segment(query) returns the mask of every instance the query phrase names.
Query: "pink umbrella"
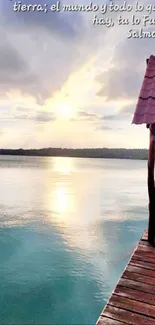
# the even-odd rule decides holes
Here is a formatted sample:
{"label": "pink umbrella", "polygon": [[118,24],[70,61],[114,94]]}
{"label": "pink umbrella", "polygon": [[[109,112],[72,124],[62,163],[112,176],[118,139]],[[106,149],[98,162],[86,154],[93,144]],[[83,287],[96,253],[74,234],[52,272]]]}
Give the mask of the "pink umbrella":
{"label": "pink umbrella", "polygon": [[140,124],[144,123],[147,124],[151,124],[155,123],[155,56],[151,55],[149,59],[147,61],[147,67],[142,85],[136,108],[132,122],[132,123],[136,124]]}
{"label": "pink umbrella", "polygon": [[140,92],[134,115],[132,122],[134,124],[141,124],[145,123],[150,130],[150,141],[148,157],[148,182],[149,204],[149,217],[148,234],[148,238],[149,242],[153,245],[155,244],[155,196],[154,175],[154,171],[155,149],[155,56],[151,55],[149,59],[147,59],[147,66],[144,78]]}

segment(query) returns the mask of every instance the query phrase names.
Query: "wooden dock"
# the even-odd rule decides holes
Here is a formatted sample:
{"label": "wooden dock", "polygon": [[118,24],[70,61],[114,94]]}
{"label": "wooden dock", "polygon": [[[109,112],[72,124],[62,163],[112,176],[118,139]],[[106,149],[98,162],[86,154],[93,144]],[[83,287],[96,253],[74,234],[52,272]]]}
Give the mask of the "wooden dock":
{"label": "wooden dock", "polygon": [[101,314],[96,324],[97,325],[124,325],[128,324],[135,325],[155,325],[155,248],[148,243],[147,238],[147,231],[145,231],[131,258],[120,279],[107,304]]}

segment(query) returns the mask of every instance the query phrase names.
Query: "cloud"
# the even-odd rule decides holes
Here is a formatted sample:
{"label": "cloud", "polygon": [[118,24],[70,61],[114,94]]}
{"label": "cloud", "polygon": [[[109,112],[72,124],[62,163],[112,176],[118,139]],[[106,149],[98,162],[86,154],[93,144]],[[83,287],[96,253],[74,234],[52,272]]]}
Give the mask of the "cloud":
{"label": "cloud", "polygon": [[134,112],[136,105],[136,104],[134,101],[133,104],[127,105],[123,107],[115,113],[110,115],[105,115],[100,118],[101,120],[110,121],[121,121],[119,122],[124,121],[131,120],[131,117]]}
{"label": "cloud", "polygon": [[[2,98],[7,98],[7,95],[9,91],[20,90],[23,94],[26,93],[31,93],[32,95],[32,89],[34,88],[36,76],[34,72],[30,71],[29,66],[29,61],[25,61],[27,60],[20,54],[15,45],[11,43],[7,37],[6,33],[5,31],[3,35],[3,31],[0,27],[0,36],[1,40],[0,47],[0,94]],[[29,90],[31,86],[31,91],[29,91]]]}
{"label": "cloud", "polygon": [[2,137],[5,133],[4,129],[0,128],[0,137]]}
{"label": "cloud", "polygon": [[103,125],[101,125],[95,128],[96,131],[102,131],[100,130],[105,131],[112,131],[113,129],[114,128]]}
{"label": "cloud", "polygon": [[[23,11],[19,11],[18,6],[15,7],[15,1],[6,1],[2,0],[1,11],[3,15],[3,24],[5,23],[10,26],[14,25],[15,28],[19,26],[27,31],[38,30],[51,33],[49,34],[54,34],[58,37],[64,38],[64,37],[69,39],[78,37],[78,34],[81,33],[83,25],[83,21],[82,17],[80,13],[75,13],[73,12],[69,13],[69,20],[68,17],[68,13],[56,12],[58,11],[52,12],[50,9],[53,4],[57,5],[57,1],[52,1],[47,0],[45,5],[45,0],[40,0],[39,4],[41,5],[43,9],[47,9],[42,12],[33,11],[31,7],[28,12]],[[24,3],[28,7],[30,4],[30,0],[25,0]],[[31,0],[31,5],[35,5],[37,1]],[[62,7],[62,1],[59,6]],[[18,0],[16,3],[18,4]]]}
{"label": "cloud", "polygon": [[141,75],[139,74],[137,75],[136,71],[132,70],[128,67],[122,68],[117,67],[110,70],[103,75],[104,79],[103,86],[98,93],[98,96],[105,96],[107,100],[115,100],[127,98],[134,99],[137,95],[140,85],[141,79]]}
{"label": "cloud", "polygon": [[34,120],[38,121],[39,122],[48,122],[55,121],[56,119],[53,113],[45,112],[38,112],[34,118]]}
{"label": "cloud", "polygon": [[96,117],[96,114],[90,113],[86,111],[82,111],[78,113],[79,116],[84,117]]}
{"label": "cloud", "polygon": [[140,41],[136,39],[125,39],[115,50],[115,54],[112,61],[111,67],[106,72],[100,73],[97,77],[97,81],[100,83],[101,87],[97,94],[99,96],[104,96],[107,101],[125,99],[131,99],[135,100],[139,94],[140,89],[143,79],[144,73],[146,66],[146,59],[151,55],[153,50],[152,43],[149,38],[148,40],[147,38]]}
{"label": "cloud", "polygon": [[114,121],[118,121],[125,120],[129,117],[125,114],[123,114],[120,112],[112,115],[106,115],[101,118],[101,120]]}
{"label": "cloud", "polygon": [[92,113],[85,111],[80,111],[77,116],[78,117],[72,118],[72,121],[85,121],[83,122],[90,121],[96,121],[100,119],[100,116],[94,113]]}
{"label": "cloud", "polygon": [[[24,107],[18,107],[17,105],[16,110],[16,111],[21,113],[22,112],[29,112],[30,110],[30,108]],[[33,109],[32,107],[31,110]]]}
{"label": "cloud", "polygon": [[[103,26],[92,26],[92,16],[90,12],[85,14],[74,12],[65,14],[48,12],[47,14],[37,13],[13,12],[12,7],[14,1],[0,0],[0,7],[0,96],[1,100],[0,113],[2,124],[9,130],[4,140],[3,145],[22,142],[22,135],[19,140],[19,127],[24,134],[28,133],[30,138],[30,145],[36,141],[46,147],[49,138],[49,146],[52,138],[53,144],[61,145],[61,141],[67,144],[85,145],[96,146],[102,142],[99,132],[95,132],[95,127],[108,131],[105,138],[105,142],[112,137],[111,133],[130,120],[135,107],[133,103],[130,107],[130,102],[135,102],[143,79],[146,58],[154,52],[154,44],[150,39],[136,40],[127,40],[125,27],[117,28],[107,28]],[[63,127],[59,128],[57,123],[52,123],[52,134],[50,122],[55,122],[55,117],[52,112],[56,109],[55,98],[58,99],[58,104],[63,105],[65,93],[69,94],[67,100],[71,109],[77,114],[73,120],[79,123],[73,123],[69,133],[67,129],[70,122],[64,122]],[[40,138],[36,132],[37,127],[43,127],[45,132],[40,131]],[[84,131],[79,139],[79,128]],[[6,106],[5,110],[2,104],[2,97]],[[76,135],[70,138],[70,134],[74,134],[76,128]],[[72,4],[81,2],[72,0]],[[47,4],[51,4],[51,0],[47,0]],[[120,136],[117,141],[123,141]],[[123,100],[128,104],[122,105]],[[104,1],[98,0],[99,4]],[[23,2],[28,4],[29,0]],[[84,0],[84,4],[89,2]],[[29,141],[26,137],[24,141]],[[37,1],[33,0],[31,4]],[[42,4],[46,3],[42,0]]]}
{"label": "cloud", "polygon": [[[4,79],[4,74],[3,72],[8,75],[9,72],[18,74],[20,72],[25,71],[26,65],[26,64],[22,58],[20,57],[15,48],[6,42],[6,40],[0,43],[0,70],[2,75],[3,73],[3,77]],[[1,77],[2,79],[2,76]]]}
{"label": "cloud", "polygon": [[[72,72],[76,71],[85,62],[92,56],[93,44],[97,43],[97,34],[92,43],[90,43],[90,37],[89,31],[81,13],[72,12],[68,13],[53,13],[49,10],[47,14],[35,12],[13,12],[12,6],[14,2],[10,1],[1,0],[0,5],[0,35],[1,39],[0,52],[0,95],[6,96],[9,91],[19,91],[23,94],[27,94],[33,96],[38,104],[42,105],[47,99],[52,97],[55,92],[60,90]],[[28,4],[30,0],[25,0],[24,3]],[[32,5],[37,1],[31,0]],[[51,5],[51,1],[47,1],[47,4]],[[40,3],[44,4],[43,0]]]}
{"label": "cloud", "polygon": [[132,114],[133,114],[134,111],[136,106],[136,101],[133,102],[133,103],[122,108],[122,109],[119,113],[121,114],[119,115],[130,116]]}
{"label": "cloud", "polygon": [[[0,62],[0,78],[1,94],[7,93],[11,89],[19,90],[24,93],[34,96],[36,100],[39,104],[43,104],[46,99],[51,97],[57,91],[61,89],[71,73],[75,71],[93,55],[98,55],[101,49],[104,48],[105,52],[109,45],[107,41],[113,39],[114,29],[111,34],[108,28],[104,27],[104,34],[102,26],[95,28],[92,24],[92,16],[88,13],[85,15],[79,12],[71,12],[67,13],[55,12],[53,13],[49,10],[48,14],[35,12],[13,12],[13,1],[0,0],[0,25],[1,47],[2,53]],[[115,67],[111,69],[106,73],[101,73],[100,79],[103,86],[97,95],[106,96],[108,100],[115,98],[130,96],[135,96],[140,83],[140,76],[138,68],[138,56],[142,57],[143,53],[149,50],[152,45],[146,41],[142,42],[127,40],[123,44],[119,44],[120,31],[117,39],[119,45],[114,51],[114,59]],[[46,3],[50,7],[52,2],[48,0]],[[29,0],[25,0],[24,3],[29,5]],[[44,6],[44,0],[39,1]],[[37,1],[31,0],[32,5]],[[136,66],[136,72],[132,70]],[[127,66],[124,64],[126,58]],[[102,68],[102,62],[100,67]]]}
{"label": "cloud", "polygon": [[13,117],[15,119],[25,120],[40,122],[48,122],[55,121],[56,119],[54,115],[52,114],[54,113],[44,112],[36,112],[36,114],[33,113],[32,115],[30,114],[14,114]]}
{"label": "cloud", "polygon": [[87,112],[88,111],[82,111],[78,113],[78,115],[80,119],[84,119],[85,121],[88,120],[86,121],[92,120],[90,121],[98,119],[100,117],[96,114]]}
{"label": "cloud", "polygon": [[56,118],[53,112],[44,111],[38,110],[36,110],[32,108],[20,107],[16,107],[18,108],[12,109],[10,107],[10,110],[1,112],[1,121],[6,120],[10,121],[13,120],[18,122],[19,121],[30,121],[38,123],[40,122],[44,123],[48,122],[52,122],[56,120]]}

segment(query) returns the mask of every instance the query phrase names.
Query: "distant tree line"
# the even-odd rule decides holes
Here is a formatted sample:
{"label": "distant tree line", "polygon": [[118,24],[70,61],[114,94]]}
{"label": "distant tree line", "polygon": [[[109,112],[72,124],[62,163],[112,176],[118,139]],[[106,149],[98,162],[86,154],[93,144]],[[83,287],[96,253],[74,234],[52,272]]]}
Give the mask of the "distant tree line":
{"label": "distant tree line", "polygon": [[40,149],[0,149],[0,155],[9,155],[30,156],[38,156],[69,157],[90,158],[101,158],[120,159],[137,159],[146,160],[148,155],[148,150],[146,149],[134,149],[112,148],[93,148],[77,149],[55,148],[44,148]]}

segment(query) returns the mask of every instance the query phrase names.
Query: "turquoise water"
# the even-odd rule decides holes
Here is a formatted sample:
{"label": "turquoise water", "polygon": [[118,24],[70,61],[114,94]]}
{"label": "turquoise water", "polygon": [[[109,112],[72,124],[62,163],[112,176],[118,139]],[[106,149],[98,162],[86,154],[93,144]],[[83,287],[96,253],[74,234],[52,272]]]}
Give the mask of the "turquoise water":
{"label": "turquoise water", "polygon": [[109,296],[120,276],[136,244],[147,225],[148,212],[147,207],[148,202],[146,182],[147,176],[147,161],[96,159],[25,157],[0,156],[0,259],[1,263],[0,272],[0,324],[33,324],[90,325],[95,323]]}

